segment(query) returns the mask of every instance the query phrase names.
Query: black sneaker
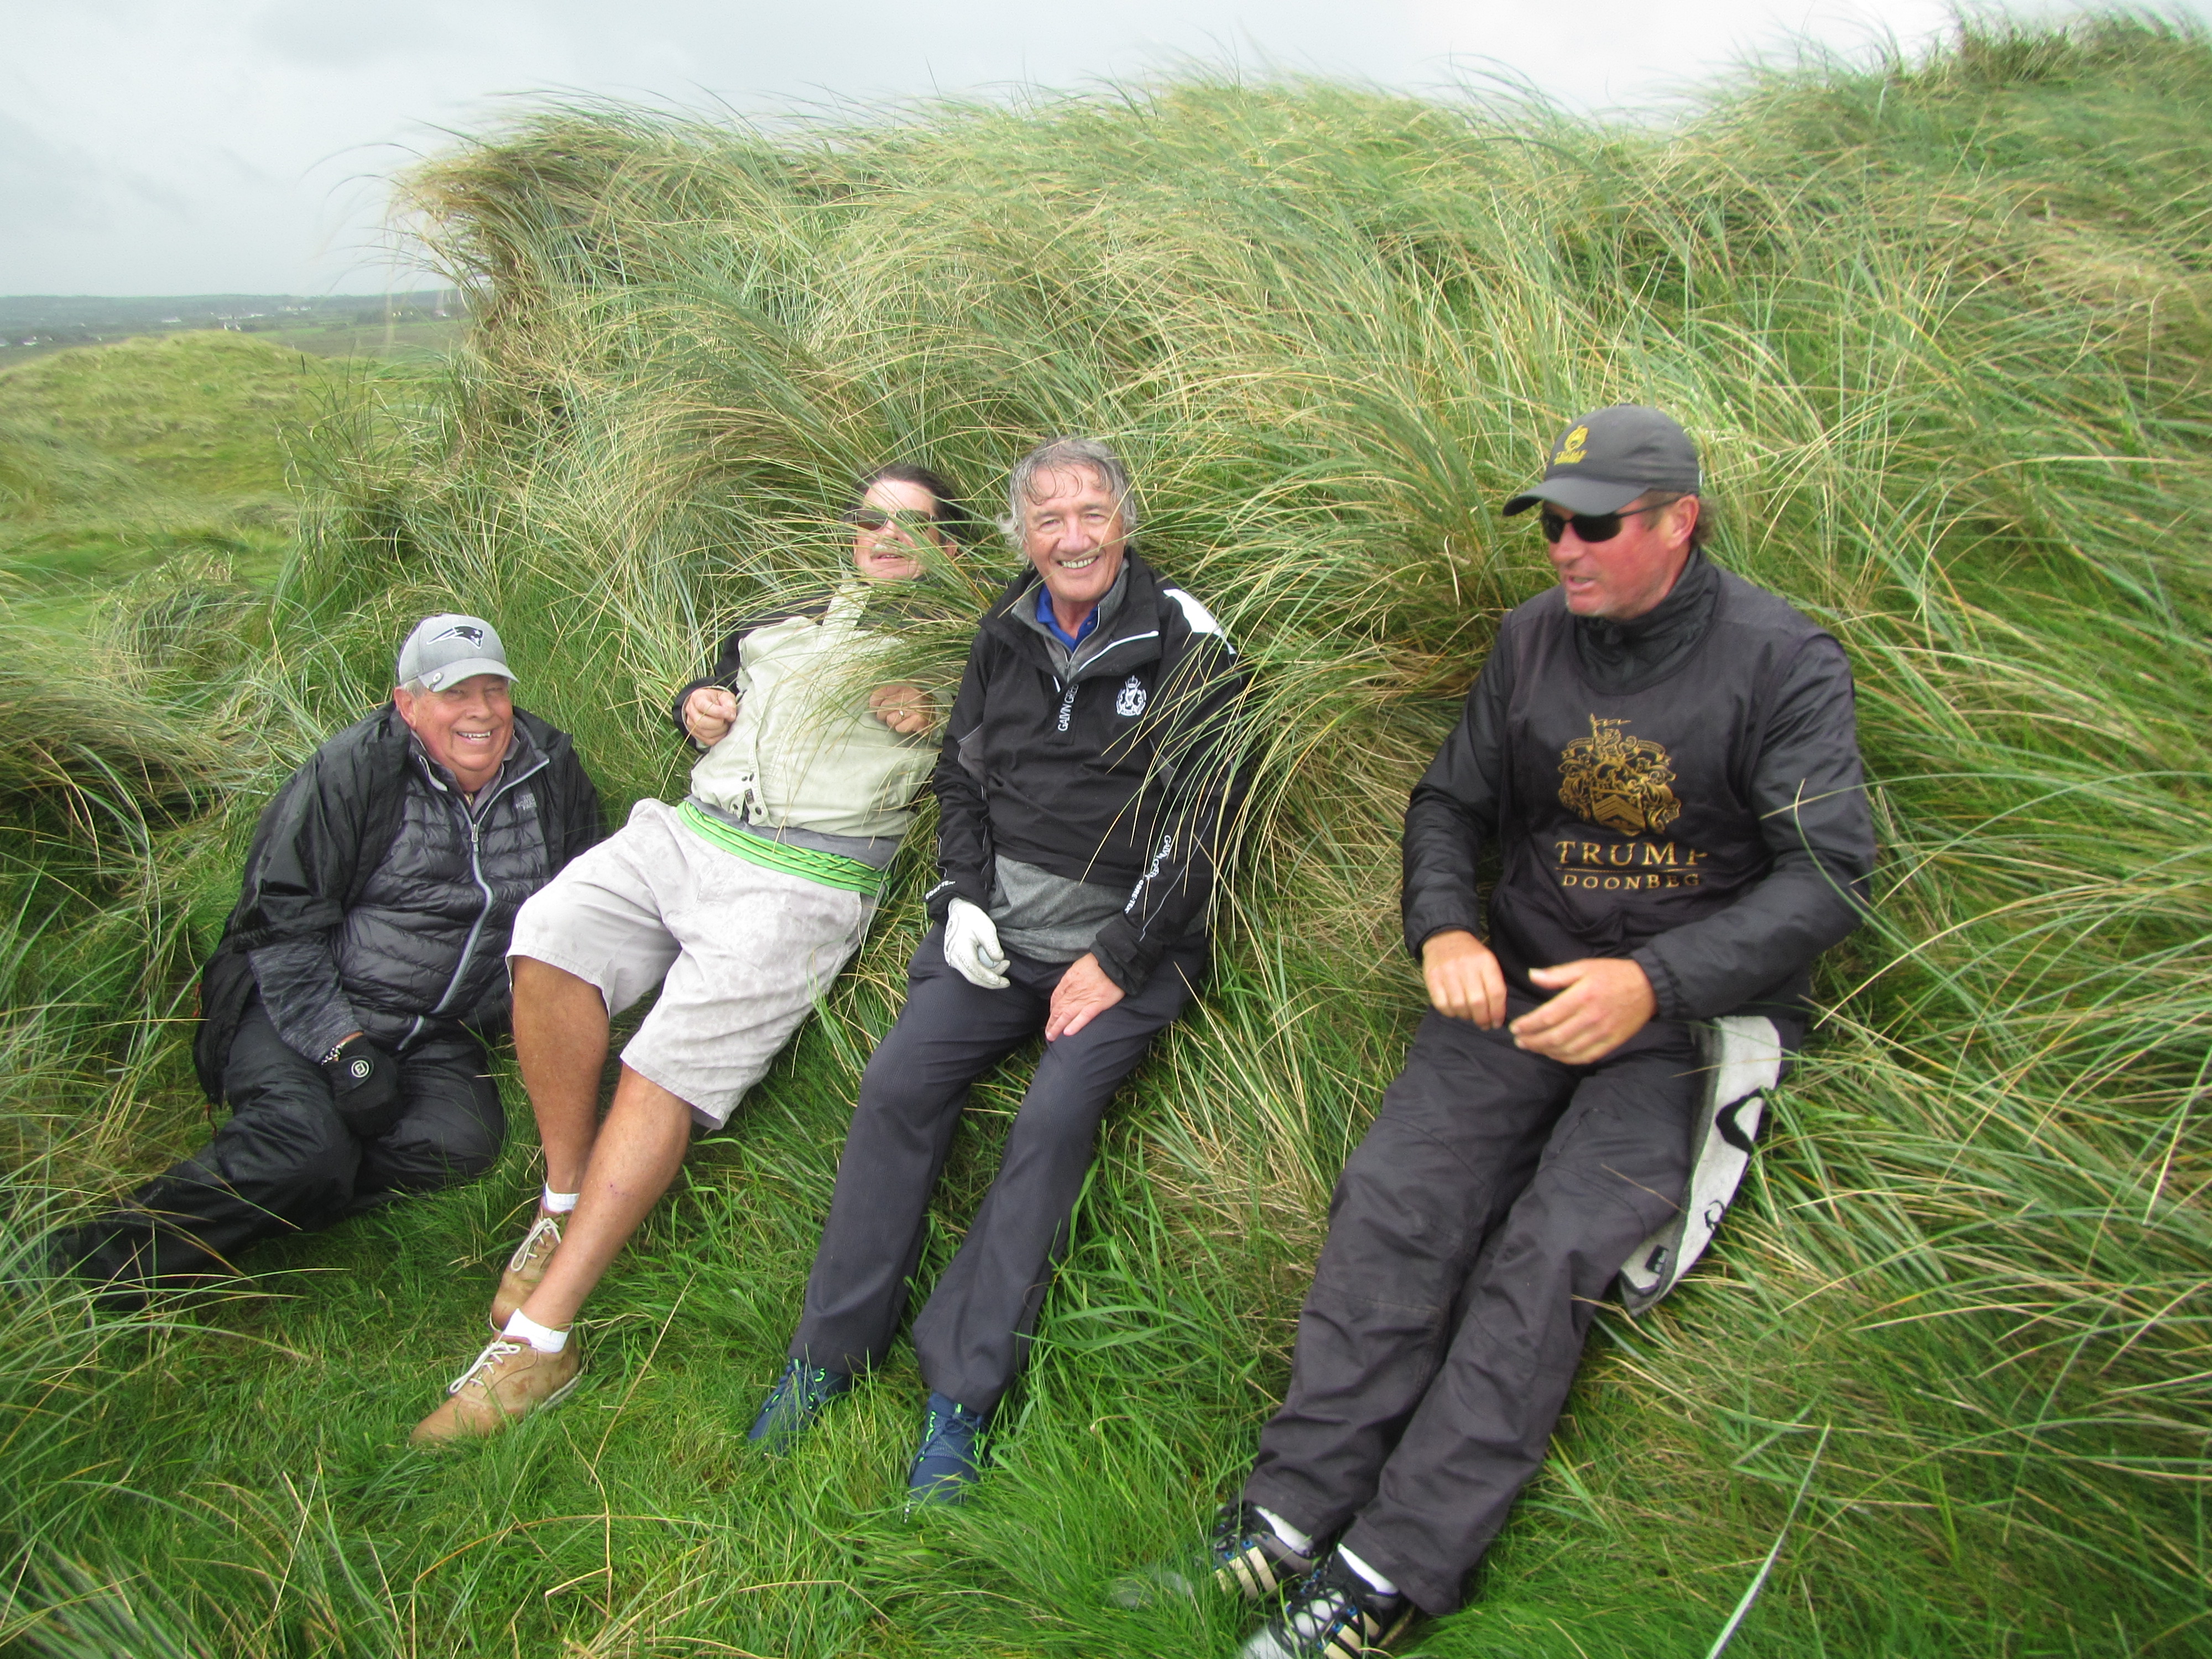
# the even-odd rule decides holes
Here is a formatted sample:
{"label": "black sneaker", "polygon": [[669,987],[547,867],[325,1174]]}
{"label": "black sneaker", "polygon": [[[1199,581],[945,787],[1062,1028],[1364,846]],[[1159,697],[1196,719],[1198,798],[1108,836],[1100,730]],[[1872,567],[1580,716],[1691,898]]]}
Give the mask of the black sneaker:
{"label": "black sneaker", "polygon": [[1239,1659],[1360,1659],[1361,1656],[1387,1653],[1391,1644],[1408,1628],[1416,1612],[1404,1595],[1379,1593],[1332,1552],[1292,1590],[1282,1608],[1240,1650]]}
{"label": "black sneaker", "polygon": [[832,1400],[851,1389],[854,1380],[848,1374],[807,1365],[796,1359],[790,1361],[767,1398],[746,1437],[771,1453],[781,1453],[811,1426],[823,1408]]}
{"label": "black sneaker", "polygon": [[922,1442],[910,1468],[908,1481],[908,1504],[954,1504],[962,1501],[977,1478],[987,1416],[963,1407],[940,1393],[932,1392],[928,1396]]}
{"label": "black sneaker", "polygon": [[1256,1604],[1278,1595],[1285,1586],[1309,1575],[1316,1565],[1314,1556],[1297,1551],[1283,1539],[1255,1505],[1237,1500],[1220,1506],[1209,1541],[1216,1583],[1224,1591]]}

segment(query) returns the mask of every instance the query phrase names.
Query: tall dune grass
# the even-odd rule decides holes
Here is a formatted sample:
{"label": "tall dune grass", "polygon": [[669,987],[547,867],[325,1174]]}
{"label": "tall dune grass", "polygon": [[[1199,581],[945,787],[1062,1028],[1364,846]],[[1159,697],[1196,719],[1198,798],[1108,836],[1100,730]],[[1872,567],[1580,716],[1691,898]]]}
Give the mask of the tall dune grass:
{"label": "tall dune grass", "polygon": [[[472,1342],[489,1274],[528,1187],[527,1135],[488,1182],[276,1251],[255,1295],[172,1324],[126,1363],[105,1334],[68,1363],[100,1399],[8,1476],[21,1642],[52,1652],[112,1651],[135,1619],[184,1652],[1225,1653],[1234,1620],[1212,1610],[1107,1608],[1107,1581],[1192,1534],[1275,1401],[1330,1182],[1402,1054],[1419,990],[1395,943],[1396,816],[1505,610],[1548,580],[1534,533],[1496,514],[1566,416],[1618,398],[1670,407],[1704,443],[1723,561],[1825,620],[1851,653],[1884,846],[1878,921],[1824,965],[1825,1022],[1714,1258],[1654,1315],[1605,1320],[1553,1458],[1435,1655],[1704,1654],[1780,1535],[1778,1559],[1734,1653],[2187,1654],[2210,1643],[2207,1154],[2212,782],[2203,759],[2212,501],[2212,48],[2194,27],[2124,17],[2048,30],[1978,24],[1929,60],[1760,73],[1672,127],[1609,127],[1534,106],[1209,79],[773,135],[605,106],[550,108],[421,167],[405,197],[440,270],[477,291],[478,327],[441,398],[333,418],[301,448],[307,527],[259,650],[234,659],[224,697],[162,714],[226,742],[223,804],[143,836],[146,883],[102,888],[69,918],[88,933],[177,893],[204,941],[256,797],[322,732],[374,701],[404,623],[450,603],[498,619],[533,708],[568,728],[617,799],[678,786],[661,702],[746,604],[832,568],[844,481],[880,459],[928,459],[988,507],[1012,459],[1045,432],[1098,433],[1132,457],[1146,497],[1146,551],[1222,615],[1254,669],[1256,784],[1213,988],[1124,1094],[994,1479],[969,1510],[909,1526],[896,1506],[915,1399],[906,1358],[788,1464],[762,1463],[739,1439],[793,1316],[860,1065],[893,1015],[923,872],[914,851],[858,969],[726,1137],[710,1141],[591,1311],[594,1392],[500,1443],[441,1461],[397,1446]],[[86,1123],[131,1125],[70,1176],[120,1178],[190,1127],[176,1065],[178,943],[132,955],[139,992],[100,994],[149,1058],[129,1101],[63,1074],[89,1035],[58,1043],[55,1088]],[[1020,1079],[981,1088],[938,1211],[929,1269],[957,1243]],[[9,767],[41,752],[0,697]],[[957,672],[957,630],[941,630],[925,672]],[[981,582],[1011,556],[981,543],[964,556]],[[123,1498],[81,1504],[82,1468]]]}

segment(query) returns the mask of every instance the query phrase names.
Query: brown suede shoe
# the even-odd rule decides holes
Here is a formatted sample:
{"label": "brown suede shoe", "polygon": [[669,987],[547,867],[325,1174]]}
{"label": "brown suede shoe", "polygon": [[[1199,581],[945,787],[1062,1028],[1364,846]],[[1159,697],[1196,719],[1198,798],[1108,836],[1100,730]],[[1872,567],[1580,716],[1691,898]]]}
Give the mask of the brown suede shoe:
{"label": "brown suede shoe", "polygon": [[487,1437],[564,1398],[580,1381],[580,1360],[574,1340],[558,1354],[543,1354],[521,1340],[500,1338],[488,1345],[470,1368],[448,1386],[449,1399],[416,1426],[410,1437],[411,1444],[431,1444],[462,1438]]}
{"label": "brown suede shoe", "polygon": [[491,1330],[502,1333],[513,1315],[537,1288],[562,1237],[562,1217],[540,1210],[530,1231],[509,1259],[487,1316]]}

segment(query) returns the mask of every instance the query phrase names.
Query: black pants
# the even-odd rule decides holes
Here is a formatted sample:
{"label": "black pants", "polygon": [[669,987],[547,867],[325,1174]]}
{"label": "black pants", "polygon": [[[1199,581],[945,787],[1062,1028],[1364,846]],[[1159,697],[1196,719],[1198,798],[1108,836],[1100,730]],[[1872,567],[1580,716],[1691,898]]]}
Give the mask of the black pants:
{"label": "black pants", "polygon": [[1599,1304],[1632,1249],[1675,1212],[1686,1187],[1700,1079],[1689,1028],[1656,1021],[1605,1060],[1573,1067],[1516,1049],[1510,1036],[1430,1012],[1366,1137],[1348,1161],[1333,1196],[1328,1233],[1302,1315],[1286,1401],[1264,1431],[1245,1498],[1320,1536],[1351,1523],[1342,1543],[1437,1616],[1460,1605],[1462,1581],[1500,1528],[1516,1495],[1540,1466]]}
{"label": "black pants", "polygon": [[[1006,989],[973,987],[944,960],[941,927],[928,933],[909,964],[908,1000],[896,1024],[873,1053],[865,1073],[791,1356],[829,1369],[855,1372],[882,1361],[895,1334],[924,1241],[928,1200],[945,1163],[970,1083],[1042,1029],[1064,966],[1011,954]],[[1045,1048],[1006,1140],[1001,1166],[958,1251],[914,1324],[914,1341],[925,1383],[977,1412],[994,1407],[1016,1376],[1092,1156],[1097,1129],[1116,1087],[1142,1057],[1154,1036],[1179,1013],[1206,971],[1206,947],[1203,936],[1178,942],[1140,989]]]}
{"label": "black pants", "polygon": [[82,1275],[112,1285],[119,1296],[233,1273],[237,1253],[273,1234],[318,1231],[398,1194],[433,1190],[482,1174],[497,1158],[506,1133],[502,1106],[482,1044],[463,1032],[433,1036],[400,1058],[404,1112],[391,1128],[372,1140],[356,1136],[340,1119],[321,1069],[283,1043],[258,1000],[245,1013],[225,1064],[224,1091],[233,1114],[207,1146],[137,1191],[126,1207],[98,1218],[58,1241],[63,1260]]}

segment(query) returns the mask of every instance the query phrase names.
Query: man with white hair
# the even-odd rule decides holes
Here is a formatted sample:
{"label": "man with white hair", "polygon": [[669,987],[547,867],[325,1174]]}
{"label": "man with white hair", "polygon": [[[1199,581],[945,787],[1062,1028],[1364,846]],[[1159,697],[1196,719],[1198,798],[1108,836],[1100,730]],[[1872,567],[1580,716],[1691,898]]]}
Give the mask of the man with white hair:
{"label": "man with white hair", "polygon": [[59,1259],[117,1302],[141,1301],[149,1289],[223,1277],[242,1249],[272,1234],[319,1230],[401,1194],[426,1192],[484,1172],[504,1143],[505,1119],[482,1039],[507,1022],[507,935],[520,906],[603,832],[599,798],[567,735],[513,704],[512,674],[498,632],[480,617],[443,613],[421,621],[400,649],[391,702],[323,743],[264,811],[246,861],[242,895],[203,975],[195,1063],[210,1102],[228,1102],[233,1113],[209,1145],[136,1193],[129,1205],[58,1239]]}
{"label": "man with white hair", "polygon": [[1009,528],[1030,562],[983,617],[951,717],[936,772],[940,879],[927,896],[935,926],[911,959],[905,1008],[868,1063],[787,1369],[759,1414],[751,1437],[781,1446],[887,1354],[924,1244],[927,1209],[972,1082],[1040,1032],[1046,1046],[1012,1127],[997,1179],[913,1328],[929,1400],[908,1491],[919,1501],[954,1501],[976,1475],[981,1431],[1016,1374],[1069,1228],[1103,1112],[1119,1085],[1191,996],[1208,963],[1206,919],[1217,861],[1237,809],[1234,720],[1245,679],[1228,639],[1206,607],[1138,556],[1129,544],[1138,516],[1127,470],[1104,443],[1062,437],[1036,447],[1012,472]]}

